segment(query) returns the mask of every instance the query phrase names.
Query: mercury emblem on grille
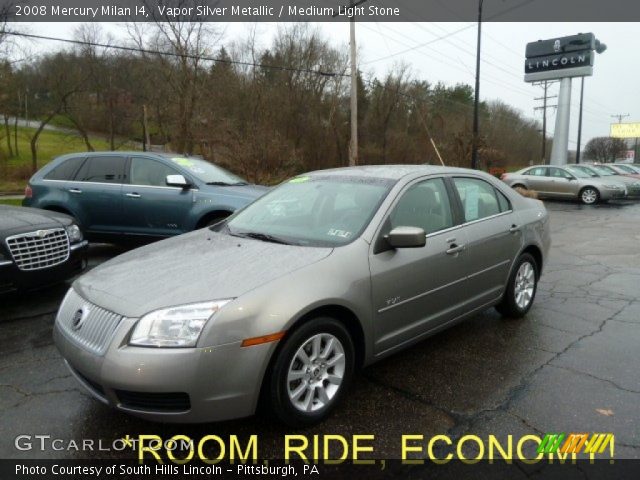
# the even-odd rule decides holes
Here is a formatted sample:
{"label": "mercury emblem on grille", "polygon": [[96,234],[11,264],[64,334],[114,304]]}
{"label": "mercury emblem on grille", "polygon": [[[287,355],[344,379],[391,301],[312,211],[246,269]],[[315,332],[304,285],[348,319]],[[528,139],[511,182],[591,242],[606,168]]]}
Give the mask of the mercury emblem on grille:
{"label": "mercury emblem on grille", "polygon": [[85,309],[85,307],[82,308],[77,310],[74,315],[72,319],[72,326],[74,330],[79,330],[87,316],[88,312],[89,311]]}

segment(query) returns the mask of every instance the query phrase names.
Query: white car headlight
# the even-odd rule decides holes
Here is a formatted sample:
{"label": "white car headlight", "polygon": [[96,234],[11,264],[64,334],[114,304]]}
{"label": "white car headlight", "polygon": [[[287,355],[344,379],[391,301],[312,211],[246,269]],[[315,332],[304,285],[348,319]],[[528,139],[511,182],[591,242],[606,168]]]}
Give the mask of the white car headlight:
{"label": "white car headlight", "polygon": [[129,345],[159,347],[194,347],[204,327],[210,318],[232,299],[224,299],[211,302],[206,302],[172,307],[154,311],[145,315],[137,322],[129,342]]}
{"label": "white car headlight", "polygon": [[79,242],[83,240],[83,236],[80,228],[75,224],[69,225],[71,226],[66,227],[67,234],[71,243]]}

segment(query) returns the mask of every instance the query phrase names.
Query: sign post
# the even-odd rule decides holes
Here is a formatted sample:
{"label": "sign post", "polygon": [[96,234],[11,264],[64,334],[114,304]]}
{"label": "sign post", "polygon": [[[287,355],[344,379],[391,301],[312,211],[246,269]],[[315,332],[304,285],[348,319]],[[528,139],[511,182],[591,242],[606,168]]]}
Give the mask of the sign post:
{"label": "sign post", "polygon": [[558,105],[550,164],[555,165],[563,165],[567,163],[569,134],[572,78],[589,76],[593,75],[594,50],[600,53],[607,47],[597,41],[593,33],[587,33],[547,40],[541,40],[527,44],[526,49],[525,72],[525,82],[533,82],[551,80],[560,80],[560,89],[558,97]]}

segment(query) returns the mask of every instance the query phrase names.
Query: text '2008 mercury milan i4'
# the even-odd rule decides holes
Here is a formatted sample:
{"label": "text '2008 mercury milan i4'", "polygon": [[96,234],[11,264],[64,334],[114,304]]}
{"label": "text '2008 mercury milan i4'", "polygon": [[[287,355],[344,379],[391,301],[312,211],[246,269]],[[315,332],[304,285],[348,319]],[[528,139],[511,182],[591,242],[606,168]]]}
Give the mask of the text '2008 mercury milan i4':
{"label": "text '2008 mercury milan i4'", "polygon": [[319,171],[291,179],[220,224],[138,249],[113,259],[75,281],[60,307],[55,324],[56,344],[77,379],[100,401],[148,419],[181,422],[215,421],[251,415],[261,401],[267,401],[280,419],[292,425],[312,424],[324,418],[344,394],[356,368],[370,364],[492,305],[506,316],[521,317],[530,309],[550,243],[547,211],[540,201],[523,197],[489,175],[470,170],[424,166],[378,166]]}

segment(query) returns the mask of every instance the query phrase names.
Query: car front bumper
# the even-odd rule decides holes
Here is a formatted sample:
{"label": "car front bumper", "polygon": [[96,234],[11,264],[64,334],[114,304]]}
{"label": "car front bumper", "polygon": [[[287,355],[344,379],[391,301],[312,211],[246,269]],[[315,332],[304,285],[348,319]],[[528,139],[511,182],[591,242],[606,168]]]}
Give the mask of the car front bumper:
{"label": "car front bumper", "polygon": [[275,344],[266,344],[249,347],[241,347],[240,342],[205,348],[159,348],[129,346],[128,339],[137,319],[123,318],[105,354],[101,356],[89,352],[68,336],[57,323],[54,329],[54,340],[72,374],[92,395],[103,403],[122,411],[153,421],[184,423],[198,423],[227,420],[252,415],[255,411],[260,392],[263,375]]}
{"label": "car front bumper", "polygon": [[620,189],[614,189],[602,188],[600,192],[601,198],[603,200],[623,199],[627,197],[627,191]]}
{"label": "car front bumper", "polygon": [[87,257],[88,243],[86,240],[79,243],[71,245],[69,257],[65,262],[52,267],[38,270],[28,271],[20,270],[12,260],[5,260],[0,262],[0,293],[5,293],[18,290],[26,290],[38,288],[61,282],[83,271],[87,265]]}

